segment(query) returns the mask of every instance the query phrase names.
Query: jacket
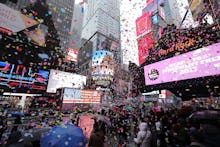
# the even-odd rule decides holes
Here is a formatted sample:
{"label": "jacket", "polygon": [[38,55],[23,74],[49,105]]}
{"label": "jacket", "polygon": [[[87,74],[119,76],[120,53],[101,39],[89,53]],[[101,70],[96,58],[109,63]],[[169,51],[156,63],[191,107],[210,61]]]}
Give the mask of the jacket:
{"label": "jacket", "polygon": [[141,145],[139,146],[141,147],[150,147],[152,135],[151,132],[148,127],[147,123],[143,122],[139,125],[139,127],[140,131],[138,132],[137,137],[138,138],[134,138],[134,142]]}

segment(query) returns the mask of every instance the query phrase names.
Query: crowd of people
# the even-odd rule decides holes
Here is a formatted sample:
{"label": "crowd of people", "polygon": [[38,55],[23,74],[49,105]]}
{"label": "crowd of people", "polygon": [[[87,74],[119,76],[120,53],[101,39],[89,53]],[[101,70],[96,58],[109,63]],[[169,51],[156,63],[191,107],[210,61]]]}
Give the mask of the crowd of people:
{"label": "crowd of people", "polygon": [[[106,119],[106,121],[94,117],[93,131],[88,139],[88,147],[122,146],[157,147],[184,147],[195,146],[204,147],[202,146],[211,147],[217,147],[220,143],[220,122],[217,117],[215,120],[209,119],[204,119],[200,120],[188,117],[195,111],[206,109],[208,109],[192,103],[194,107],[190,106],[174,107],[164,108],[166,107],[159,107],[159,110],[154,108],[156,107],[143,102],[141,105],[121,104],[114,105],[111,107],[101,107],[100,110],[96,110],[89,108],[84,110],[77,107],[68,112],[64,112],[50,109],[34,110],[27,111],[23,114],[9,114],[6,107],[1,107],[0,131],[1,145],[10,146],[23,140],[18,137],[14,138],[14,136],[18,136],[27,132],[31,132],[35,129],[50,128],[57,126],[63,123],[69,123],[78,126],[80,116],[84,114],[88,114],[101,116]],[[25,146],[40,146],[40,138],[36,141],[26,142]],[[64,116],[68,116],[68,121],[64,122],[63,120]],[[105,122],[109,120],[109,123]]]}

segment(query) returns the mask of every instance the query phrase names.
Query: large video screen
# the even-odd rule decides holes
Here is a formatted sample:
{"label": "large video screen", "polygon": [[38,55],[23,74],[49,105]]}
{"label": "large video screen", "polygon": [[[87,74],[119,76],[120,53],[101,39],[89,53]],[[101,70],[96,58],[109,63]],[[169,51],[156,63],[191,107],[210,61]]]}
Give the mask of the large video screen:
{"label": "large video screen", "polygon": [[65,72],[57,70],[50,70],[50,74],[47,88],[47,92],[50,93],[56,93],[56,90],[59,88],[69,87],[70,88],[83,88],[83,85],[86,85],[86,76],[84,76],[67,72]]}
{"label": "large video screen", "polygon": [[22,89],[23,88],[33,89],[38,90],[46,90],[47,82],[48,82],[49,72],[44,70],[34,69],[30,67],[26,67],[23,65],[18,65],[12,64],[5,62],[0,61],[0,85],[6,86],[11,89],[18,88]]}
{"label": "large video screen", "polygon": [[114,62],[113,53],[108,51],[102,50],[98,50],[93,53],[92,62],[92,77],[95,82],[97,85],[101,85],[106,86],[110,84],[110,81],[113,81],[114,69]]}
{"label": "large video screen", "polygon": [[219,75],[220,73],[220,43],[215,43],[217,44],[212,45],[202,48],[174,57],[158,62],[148,65],[147,64],[144,68],[145,80],[145,84],[147,85],[151,85],[164,83],[183,80],[196,78],[210,76]]}
{"label": "large video screen", "polygon": [[145,62],[147,57],[149,54],[149,48],[153,46],[153,34],[151,33],[148,34],[139,39],[138,40],[138,51],[139,63],[140,65]]}
{"label": "large video screen", "polygon": [[138,36],[143,34],[144,33],[150,32],[151,28],[151,25],[150,14],[147,12],[144,14],[136,20],[136,35]]}
{"label": "large video screen", "polygon": [[65,88],[64,91],[63,97],[63,101],[64,105],[66,103],[100,103],[101,101],[101,93],[99,91],[93,90],[84,90],[68,88]]}

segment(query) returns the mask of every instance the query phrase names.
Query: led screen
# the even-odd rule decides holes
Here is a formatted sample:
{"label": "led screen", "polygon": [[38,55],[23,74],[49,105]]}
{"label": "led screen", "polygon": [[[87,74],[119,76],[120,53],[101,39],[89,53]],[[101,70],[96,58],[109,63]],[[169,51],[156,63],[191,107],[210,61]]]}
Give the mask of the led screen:
{"label": "led screen", "polygon": [[106,86],[110,84],[110,81],[113,81],[114,69],[114,62],[113,53],[112,53],[108,51],[102,50],[98,50],[93,53],[92,62],[92,75],[93,79],[96,83],[97,85],[101,85]]}
{"label": "led screen", "polygon": [[101,99],[101,93],[95,90],[83,90],[77,89],[65,88],[64,90],[63,99],[63,103],[100,103]]}
{"label": "led screen", "polygon": [[147,12],[144,14],[136,20],[136,32],[137,36],[142,35],[144,33],[146,33],[150,31],[151,29],[151,25],[150,14]]}
{"label": "led screen", "polygon": [[86,77],[81,75],[71,73],[67,72],[65,72],[57,70],[51,70],[50,73],[47,89],[47,92],[50,93],[56,93],[56,90],[59,88],[67,87],[72,88],[83,88],[83,85],[86,85]]}
{"label": "led screen", "polygon": [[0,85],[3,85],[8,87],[12,89],[15,88],[25,88],[41,90],[46,90],[46,86],[48,81],[49,73],[49,72],[44,70],[34,69],[31,67],[26,67],[23,65],[18,65],[12,64],[5,62],[0,61]]}
{"label": "led screen", "polygon": [[148,65],[147,64],[144,68],[145,80],[145,84],[147,85],[151,85],[164,83],[183,80],[201,77],[217,75],[220,74],[220,43],[216,44],[212,45],[202,48],[174,57],[155,63]]}

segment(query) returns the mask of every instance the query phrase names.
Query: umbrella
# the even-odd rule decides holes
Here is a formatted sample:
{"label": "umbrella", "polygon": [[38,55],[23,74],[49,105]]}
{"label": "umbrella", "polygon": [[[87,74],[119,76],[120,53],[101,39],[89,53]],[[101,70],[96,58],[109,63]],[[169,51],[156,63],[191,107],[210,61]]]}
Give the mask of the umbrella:
{"label": "umbrella", "polygon": [[111,126],[111,124],[110,120],[106,117],[102,115],[94,115],[93,118],[95,118],[107,124],[107,125]]}
{"label": "umbrella", "polygon": [[18,115],[22,117],[24,116],[24,113],[22,112],[17,111],[13,111],[9,114],[14,115]]}
{"label": "umbrella", "polygon": [[215,120],[220,119],[220,111],[212,110],[202,110],[204,111],[198,111],[193,113],[188,117],[190,118],[195,119],[208,120],[206,119],[211,120]]}
{"label": "umbrella", "polygon": [[84,134],[83,133],[82,129],[74,125],[70,124],[65,124],[52,128],[52,130],[47,133],[41,140],[40,143],[42,147],[85,147],[86,145],[86,138]]}

